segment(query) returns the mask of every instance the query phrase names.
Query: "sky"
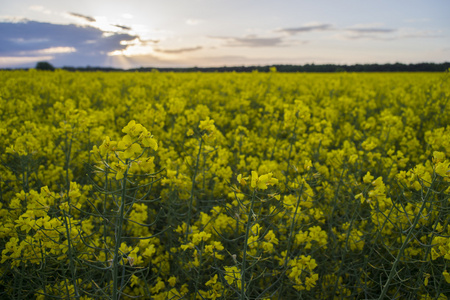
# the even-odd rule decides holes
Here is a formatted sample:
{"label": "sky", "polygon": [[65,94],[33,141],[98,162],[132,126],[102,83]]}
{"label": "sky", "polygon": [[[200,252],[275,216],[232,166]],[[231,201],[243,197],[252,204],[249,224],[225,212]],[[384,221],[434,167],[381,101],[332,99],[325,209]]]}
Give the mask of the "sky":
{"label": "sky", "polygon": [[76,67],[94,66],[122,68],[157,67],[209,67],[287,64],[315,64],[418,63],[425,62],[440,63],[450,61],[450,0],[444,0],[258,0],[81,0],[71,1],[53,0],[0,0],[0,68],[23,68],[34,67],[38,61],[46,61],[57,67],[69,66]]}

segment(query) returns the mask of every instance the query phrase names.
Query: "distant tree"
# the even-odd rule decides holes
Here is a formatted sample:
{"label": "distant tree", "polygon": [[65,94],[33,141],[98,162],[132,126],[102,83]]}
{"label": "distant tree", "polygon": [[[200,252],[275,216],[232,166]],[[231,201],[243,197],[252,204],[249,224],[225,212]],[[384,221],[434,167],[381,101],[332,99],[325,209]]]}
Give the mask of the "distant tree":
{"label": "distant tree", "polygon": [[36,65],[36,70],[53,71],[56,69],[49,63],[47,62],[38,62]]}

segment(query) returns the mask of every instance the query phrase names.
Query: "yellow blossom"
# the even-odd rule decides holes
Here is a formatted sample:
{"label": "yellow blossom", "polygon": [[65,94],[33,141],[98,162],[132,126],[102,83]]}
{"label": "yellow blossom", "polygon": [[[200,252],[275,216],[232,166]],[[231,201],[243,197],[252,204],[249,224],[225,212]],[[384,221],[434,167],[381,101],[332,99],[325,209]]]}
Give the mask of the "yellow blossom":
{"label": "yellow blossom", "polygon": [[257,172],[252,170],[251,175],[251,186],[252,188],[256,188],[264,190],[268,188],[269,185],[274,185],[278,183],[278,180],[275,178],[271,176],[274,174],[270,173],[259,176]]}

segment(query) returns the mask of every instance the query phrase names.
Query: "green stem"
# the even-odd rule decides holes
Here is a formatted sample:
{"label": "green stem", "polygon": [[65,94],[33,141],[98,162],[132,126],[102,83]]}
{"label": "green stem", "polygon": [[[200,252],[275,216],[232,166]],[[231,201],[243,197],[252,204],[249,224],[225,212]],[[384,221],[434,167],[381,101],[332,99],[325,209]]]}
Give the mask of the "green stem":
{"label": "green stem", "polygon": [[289,153],[287,163],[287,167],[285,177],[286,175],[286,183],[285,190],[287,190],[288,189],[289,177],[290,162],[292,154],[293,144],[296,138],[297,120],[296,118],[294,125],[294,127],[292,133],[292,137],[290,141],[289,149]]}
{"label": "green stem", "polygon": [[404,251],[410,240],[414,230],[416,227],[421,217],[422,213],[423,209],[424,210],[427,203],[428,197],[432,188],[433,182],[432,182],[423,200],[422,204],[418,213],[415,217],[413,223],[410,228],[406,237],[399,251],[392,267],[389,274],[388,278],[378,299],[380,300],[385,298],[387,291],[394,276],[397,272],[396,273],[397,266]]}
{"label": "green stem", "polygon": [[26,176],[24,184],[25,188],[24,190],[27,194],[29,191],[29,184],[30,168],[31,156],[29,153],[27,156],[26,172]]}
{"label": "green stem", "polygon": [[68,195],[70,188],[70,183],[69,168],[71,152],[72,144],[72,140],[71,138],[69,143],[68,140],[67,133],[66,131],[65,144],[65,154],[66,158],[65,165],[66,181],[66,185],[67,193]]}
{"label": "green stem", "polygon": [[201,299],[202,297],[200,293],[199,294],[198,286],[201,276],[200,271],[201,273],[202,261],[203,254],[200,250],[200,249],[204,249],[204,241],[202,241],[199,248],[198,252],[199,258],[199,265],[198,269],[196,273],[195,284],[195,296],[199,295],[200,297]]}
{"label": "green stem", "polygon": [[[70,270],[75,293],[75,298],[78,299],[79,297],[78,289],[76,279],[76,268],[75,268],[73,255],[71,239],[70,234],[69,224],[65,210],[63,210],[64,223],[65,223],[67,238],[68,246],[69,266]],[[71,295],[67,295],[68,297]]]}
{"label": "green stem", "polygon": [[[106,218],[103,218],[103,241],[105,244],[104,252],[105,254],[105,261],[109,261],[109,253],[107,245],[107,235],[108,231],[107,228],[108,222]],[[107,206],[108,194],[106,191],[108,191],[108,168],[105,168],[105,179],[104,192],[105,190],[104,196],[103,211],[103,216],[107,216]],[[108,156],[106,156],[105,161],[107,164],[109,163],[108,158]]]}
{"label": "green stem", "polygon": [[[17,270],[19,274],[19,281],[18,288],[16,289],[18,293],[17,298],[18,299],[22,299],[22,294],[23,286],[22,288],[23,283],[23,279],[24,279],[22,271],[23,267],[23,262],[21,262],[19,268],[15,269]],[[16,282],[17,276],[14,276],[15,285],[13,286],[16,286]],[[18,271],[19,270],[20,268],[20,271]]]}
{"label": "green stem", "polygon": [[290,250],[292,242],[292,237],[295,225],[295,223],[298,212],[299,205],[300,203],[303,190],[303,182],[298,195],[296,206],[293,217],[291,225],[288,239],[288,243],[287,247],[285,265],[286,266],[288,262],[288,257]]}
{"label": "green stem", "polygon": [[251,228],[253,224],[252,219],[253,209],[255,200],[256,192],[256,188],[253,192],[252,196],[250,209],[248,213],[248,218],[246,226],[246,230],[244,242],[243,259],[242,263],[241,278],[241,291],[240,298],[241,300],[246,298],[245,295],[245,276],[246,266],[247,254],[248,242],[250,231]]}
{"label": "green stem", "polygon": [[189,233],[192,210],[194,196],[195,186],[195,182],[198,170],[200,158],[201,151],[203,140],[201,137],[199,143],[199,148],[196,161],[196,165],[195,167],[193,176],[190,196],[190,200],[189,204],[187,217],[186,221],[186,225],[185,242],[187,243]]}
{"label": "green stem", "polygon": [[[296,205],[290,228],[288,239],[288,242],[286,250],[286,255],[283,268],[285,271],[288,264],[289,260],[290,251],[292,243],[293,237],[297,214],[298,214],[298,210],[301,199],[304,184],[302,183],[297,199]],[[283,282],[284,284],[283,280],[280,285],[280,296],[282,296],[283,290]]]}
{"label": "green stem", "polygon": [[124,176],[122,180],[122,191],[120,207],[119,212],[119,218],[115,226],[116,227],[115,246],[113,260],[113,288],[112,292],[113,300],[119,300],[118,276],[119,260],[119,251],[121,244],[122,238],[122,234],[124,215],[126,196],[126,187],[128,168],[129,160],[127,159],[125,164],[127,165],[127,169],[124,173]]}

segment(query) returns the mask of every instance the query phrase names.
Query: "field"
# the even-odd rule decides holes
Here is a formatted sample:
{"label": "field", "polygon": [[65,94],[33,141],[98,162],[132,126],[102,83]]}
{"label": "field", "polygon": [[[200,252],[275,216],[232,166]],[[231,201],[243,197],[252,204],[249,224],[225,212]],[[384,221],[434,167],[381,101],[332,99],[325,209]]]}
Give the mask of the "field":
{"label": "field", "polygon": [[450,73],[343,73],[325,74],[245,73],[73,73],[62,71],[30,71],[0,71],[0,298],[5,299],[253,299],[447,299],[450,287]]}

